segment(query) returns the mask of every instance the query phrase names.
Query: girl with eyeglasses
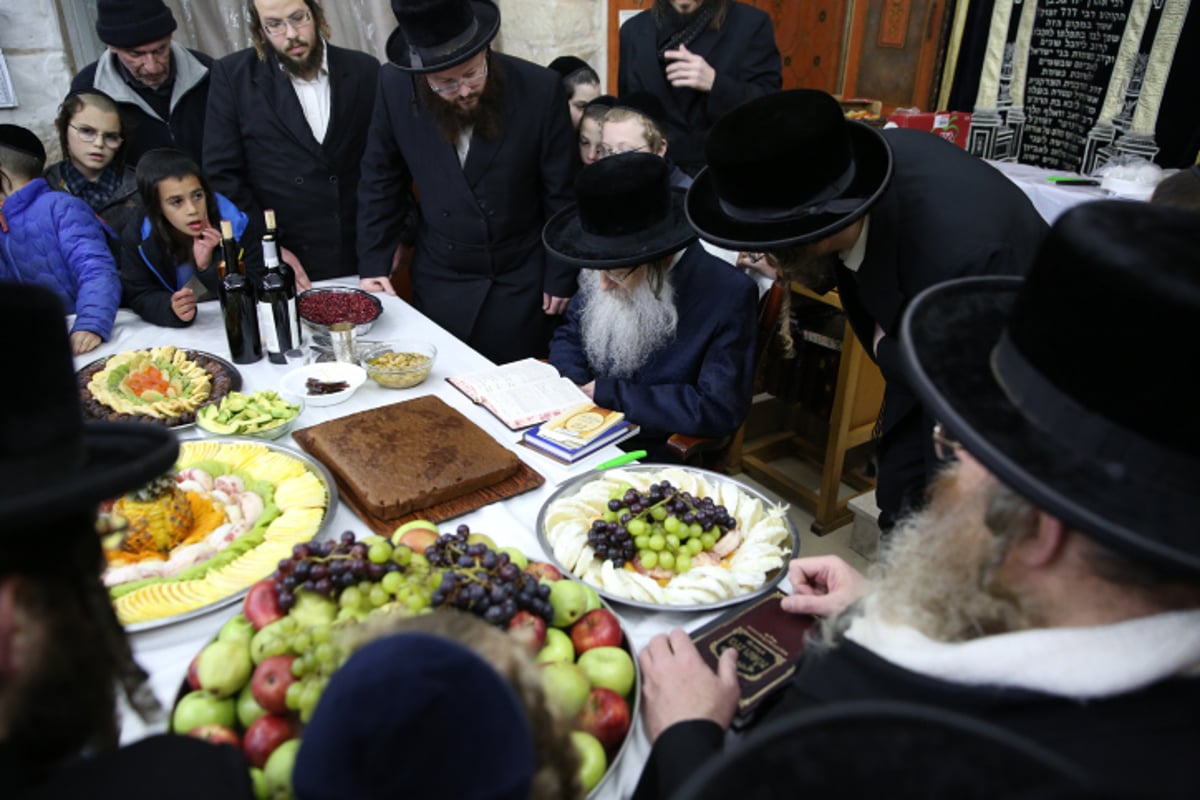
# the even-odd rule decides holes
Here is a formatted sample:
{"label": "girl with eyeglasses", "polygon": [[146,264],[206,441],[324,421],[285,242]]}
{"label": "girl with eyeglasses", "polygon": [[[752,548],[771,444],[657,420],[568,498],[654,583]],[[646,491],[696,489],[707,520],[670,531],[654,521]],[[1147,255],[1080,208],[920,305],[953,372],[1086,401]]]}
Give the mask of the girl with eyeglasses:
{"label": "girl with eyeglasses", "polygon": [[126,166],[124,156],[125,126],[116,104],[109,96],[96,90],[69,93],[60,106],[55,123],[64,159],[46,168],[45,177],[51,188],[71,194],[85,201],[109,228],[110,246],[115,258],[119,252],[119,240],[124,227],[138,216],[139,203],[134,171]]}

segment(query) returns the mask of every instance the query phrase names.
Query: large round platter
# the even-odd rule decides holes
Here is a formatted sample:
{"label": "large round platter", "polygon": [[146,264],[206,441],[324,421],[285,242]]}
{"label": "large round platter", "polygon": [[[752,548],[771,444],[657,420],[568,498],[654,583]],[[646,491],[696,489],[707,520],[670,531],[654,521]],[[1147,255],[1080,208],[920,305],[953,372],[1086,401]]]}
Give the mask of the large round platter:
{"label": "large round platter", "polygon": [[[275,489],[273,501],[281,512],[263,528],[262,541],[238,556],[196,578],[185,580],[166,579],[144,585],[113,600],[118,616],[128,632],[144,631],[177,623],[238,602],[255,582],[271,575],[280,559],[289,557],[294,545],[314,539],[326,527],[337,509],[337,492],[331,475],[323,465],[305,454],[276,443],[229,437],[182,441],[177,467],[181,470],[208,460],[219,461],[233,469],[272,483]],[[318,489],[324,493],[323,505],[311,498]],[[270,479],[278,470],[289,476],[278,481]]]}
{"label": "large round platter", "polygon": [[239,390],[242,385],[242,376],[236,367],[227,360],[208,352],[183,348],[178,348],[184,355],[207,372],[211,382],[210,395],[189,412],[169,418],[158,418],[142,414],[127,414],[118,412],[94,398],[88,386],[95,374],[103,370],[112,356],[96,359],[78,370],[77,377],[84,419],[115,421],[136,421],[162,425],[178,430],[195,425],[195,412],[202,405],[218,402],[230,392]]}
{"label": "large round platter", "polygon": [[[754,488],[731,477],[707,470],[652,464],[644,464],[586,473],[563,484],[544,502],[537,519],[537,537],[547,556],[559,569],[593,587],[602,597],[620,604],[655,611],[708,611],[739,604],[770,592],[786,574],[788,562],[799,553],[799,535],[787,513],[787,509]],[[728,507],[736,497],[739,509],[729,508],[744,533],[763,525],[755,535],[756,554],[746,549],[747,565],[737,564],[738,550],[729,556],[729,566],[694,568],[661,588],[662,601],[652,601],[644,582],[651,579],[614,569],[611,562],[599,562],[586,543],[586,532],[617,485],[627,482],[636,487],[666,479],[676,487],[700,496],[711,496]],[[763,553],[768,532],[771,541],[778,539],[776,556]],[[568,542],[576,535],[584,536],[583,547]],[[750,575],[757,574],[762,579],[751,586]],[[768,564],[766,568],[750,569],[755,564]],[[687,578],[682,584],[672,586],[682,578]],[[717,589],[727,590],[723,597]]]}
{"label": "large round platter", "polygon": [[306,299],[324,296],[328,297],[339,295],[347,296],[354,295],[365,298],[374,309],[374,313],[368,321],[355,323],[353,330],[354,336],[362,336],[370,330],[383,311],[381,300],[372,293],[353,287],[324,287],[307,290],[299,294],[297,298],[301,322],[314,333],[318,341],[328,342],[330,338],[330,325],[326,323],[321,323],[306,317],[303,305]]}

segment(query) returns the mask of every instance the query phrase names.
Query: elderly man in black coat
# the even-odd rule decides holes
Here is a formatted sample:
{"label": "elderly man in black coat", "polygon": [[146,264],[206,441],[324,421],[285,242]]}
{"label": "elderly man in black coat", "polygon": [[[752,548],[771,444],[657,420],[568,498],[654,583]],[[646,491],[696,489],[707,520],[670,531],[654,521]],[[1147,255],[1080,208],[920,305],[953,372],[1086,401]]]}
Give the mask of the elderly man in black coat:
{"label": "elderly man in black coat", "polygon": [[388,276],[413,246],[411,273],[416,308],[496,363],[546,354],[554,316],[562,313],[575,288],[576,271],[545,253],[540,232],[548,217],[570,201],[570,182],[574,173],[574,137],[560,78],[555,72],[488,49],[500,25],[500,12],[491,0],[392,0],[399,26],[387,43],[388,64],[383,67],[362,168],[359,199],[359,273],[364,290],[394,292]]}
{"label": "elderly man in black coat", "polygon": [[374,57],[328,44],[329,28],[319,0],[252,0],[248,3],[254,46],[217,60],[212,69],[204,148],[204,168],[211,185],[248,214],[255,229],[263,223],[263,210],[275,211],[282,259],[295,269],[299,288],[308,288],[310,281],[358,273],[356,233],[359,169],[380,66]]}

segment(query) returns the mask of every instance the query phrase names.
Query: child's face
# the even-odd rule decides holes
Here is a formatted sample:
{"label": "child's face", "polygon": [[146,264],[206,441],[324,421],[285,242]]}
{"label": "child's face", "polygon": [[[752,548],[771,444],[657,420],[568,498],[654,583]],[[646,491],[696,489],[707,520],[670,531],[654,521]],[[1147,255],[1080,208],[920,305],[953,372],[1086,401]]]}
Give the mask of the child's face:
{"label": "child's face", "polygon": [[169,224],[182,234],[192,237],[198,237],[210,225],[207,216],[206,194],[195,174],[182,179],[168,178],[159,181],[158,186],[162,214]]}
{"label": "child's face", "polygon": [[602,131],[601,126],[597,121],[590,119],[584,119],[580,126],[578,139],[581,159],[585,165],[591,164],[598,160]]}
{"label": "child's face", "polygon": [[578,131],[583,113],[588,103],[600,95],[600,88],[598,84],[583,83],[576,86],[569,102],[570,113],[573,127]]}
{"label": "child's face", "polygon": [[67,141],[70,159],[75,167],[89,179],[95,178],[111,163],[120,146],[121,128],[119,117],[116,113],[102,110],[86,104],[68,122]]}

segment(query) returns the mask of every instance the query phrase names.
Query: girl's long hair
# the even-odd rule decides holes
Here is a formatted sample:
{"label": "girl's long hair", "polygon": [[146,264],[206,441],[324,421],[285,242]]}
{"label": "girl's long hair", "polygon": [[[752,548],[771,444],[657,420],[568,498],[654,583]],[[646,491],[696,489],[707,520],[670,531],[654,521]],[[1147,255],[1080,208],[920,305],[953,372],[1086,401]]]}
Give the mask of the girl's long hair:
{"label": "girl's long hair", "polygon": [[205,192],[209,224],[216,225],[220,219],[216,196],[200,167],[186,153],[171,149],[158,149],[147,152],[140,158],[136,171],[136,177],[139,194],[151,224],[150,238],[178,264],[192,259],[192,238],[174,228],[163,216],[159,184],[162,180],[171,178],[181,180],[189,176],[195,176]]}

